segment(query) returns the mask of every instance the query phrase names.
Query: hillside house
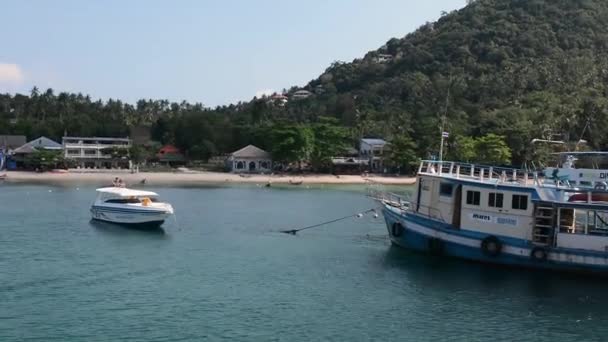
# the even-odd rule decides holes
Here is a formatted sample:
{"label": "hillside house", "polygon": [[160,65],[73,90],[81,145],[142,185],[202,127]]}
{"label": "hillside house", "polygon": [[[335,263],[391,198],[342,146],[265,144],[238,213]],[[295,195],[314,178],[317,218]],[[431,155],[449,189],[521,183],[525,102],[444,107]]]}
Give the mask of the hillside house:
{"label": "hillside house", "polygon": [[291,98],[294,100],[301,100],[309,98],[312,94],[310,91],[302,89],[295,92],[291,95]]}

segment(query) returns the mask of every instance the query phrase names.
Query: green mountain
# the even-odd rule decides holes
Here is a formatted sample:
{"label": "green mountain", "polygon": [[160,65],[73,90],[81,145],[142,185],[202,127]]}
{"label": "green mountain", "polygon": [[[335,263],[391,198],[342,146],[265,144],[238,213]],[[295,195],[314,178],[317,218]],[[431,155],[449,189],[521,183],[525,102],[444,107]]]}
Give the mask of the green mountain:
{"label": "green mountain", "polygon": [[[553,138],[577,140],[583,135],[593,148],[608,148],[608,136],[602,133],[608,121],[608,104],[606,100],[608,75],[608,2],[600,0],[478,0],[461,10],[445,15],[435,23],[429,23],[403,38],[390,40],[382,47],[351,63],[335,63],[305,87],[310,90],[323,89],[325,93],[312,100],[310,106],[313,111],[339,116],[343,123],[356,125],[363,134],[389,137],[408,133],[417,144],[421,156],[437,152],[439,143],[441,116],[447,113],[446,128],[454,138],[459,135],[480,136],[491,132],[506,136],[507,142],[513,150],[514,162],[522,162],[531,152],[530,143],[533,138]],[[584,129],[588,121],[590,129]]]}
{"label": "green mountain", "polygon": [[438,153],[442,119],[445,115],[445,130],[451,132],[446,152],[456,159],[459,155],[458,137],[480,137],[492,133],[504,136],[512,152],[513,162],[517,164],[532,158],[531,139],[538,138],[574,140],[585,139],[591,148],[604,149],[608,147],[608,136],[602,133],[608,122],[608,103],[606,99],[608,80],[608,3],[604,0],[477,0],[460,10],[443,15],[437,22],[427,24],[403,38],[390,40],[379,49],[349,63],[335,62],[321,75],[304,86],[287,90],[288,102],[280,98],[267,97],[237,104],[210,109],[199,104],[173,103],[163,100],[142,100],[132,105],[113,100],[102,102],[80,94],[54,94],[52,90],[40,93],[35,88],[30,95],[0,95],[0,134],[20,133],[32,138],[41,135],[57,138],[66,130],[73,135],[126,135],[130,125],[152,125],[153,137],[164,143],[175,143],[191,155],[203,157],[232,151],[249,143],[270,149],[276,142],[269,138],[273,127],[280,125],[282,132],[293,131],[293,126],[303,123],[314,125],[325,122],[323,117],[333,117],[350,132],[350,142],[354,145],[360,136],[381,137],[394,141],[423,158]]}

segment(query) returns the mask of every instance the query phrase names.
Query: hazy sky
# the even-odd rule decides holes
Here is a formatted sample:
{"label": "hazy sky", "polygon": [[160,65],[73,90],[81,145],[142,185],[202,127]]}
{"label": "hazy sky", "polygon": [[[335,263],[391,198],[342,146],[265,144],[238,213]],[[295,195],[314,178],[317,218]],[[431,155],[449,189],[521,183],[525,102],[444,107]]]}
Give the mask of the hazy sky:
{"label": "hazy sky", "polygon": [[242,0],[177,0],[173,1],[141,0],[56,0],[20,1],[0,0],[2,41],[0,51],[0,93],[28,92],[35,85],[42,89],[51,87],[57,91],[87,92],[94,98],[116,98],[132,103],[141,98],[168,99],[172,101],[186,100],[212,106],[250,99],[257,94],[304,84],[315,78],[335,60],[349,61],[381,46],[392,37],[402,37],[426,22],[436,20],[444,12],[464,7],[466,0],[310,0],[306,1]]}

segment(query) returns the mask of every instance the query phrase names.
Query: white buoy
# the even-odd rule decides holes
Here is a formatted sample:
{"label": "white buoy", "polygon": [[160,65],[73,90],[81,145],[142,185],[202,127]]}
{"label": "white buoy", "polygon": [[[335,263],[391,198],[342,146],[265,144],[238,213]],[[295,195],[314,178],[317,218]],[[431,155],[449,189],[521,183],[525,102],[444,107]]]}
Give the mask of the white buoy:
{"label": "white buoy", "polygon": [[378,218],[379,216],[376,212],[373,216],[374,218]]}
{"label": "white buoy", "polygon": [[357,216],[358,218],[362,218],[364,216],[362,215],[364,214],[361,213],[357,214]]}

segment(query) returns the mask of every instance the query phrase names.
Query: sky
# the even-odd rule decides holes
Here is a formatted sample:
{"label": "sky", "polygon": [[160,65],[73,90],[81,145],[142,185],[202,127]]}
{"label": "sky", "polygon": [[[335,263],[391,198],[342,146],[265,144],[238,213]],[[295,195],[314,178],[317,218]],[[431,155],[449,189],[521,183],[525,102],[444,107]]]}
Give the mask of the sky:
{"label": "sky", "polygon": [[100,1],[64,0],[0,0],[2,43],[0,50],[0,93],[29,93],[34,85],[43,90],[50,87],[56,91],[82,92],[96,99],[118,99],[131,103],[143,98],[198,102],[210,107],[250,100],[254,96],[304,84],[318,77],[333,61],[350,61],[378,48],[391,38],[404,36],[428,21],[436,21],[443,11],[450,11],[464,7],[466,0],[309,0],[305,1],[245,0],[108,0]]}

